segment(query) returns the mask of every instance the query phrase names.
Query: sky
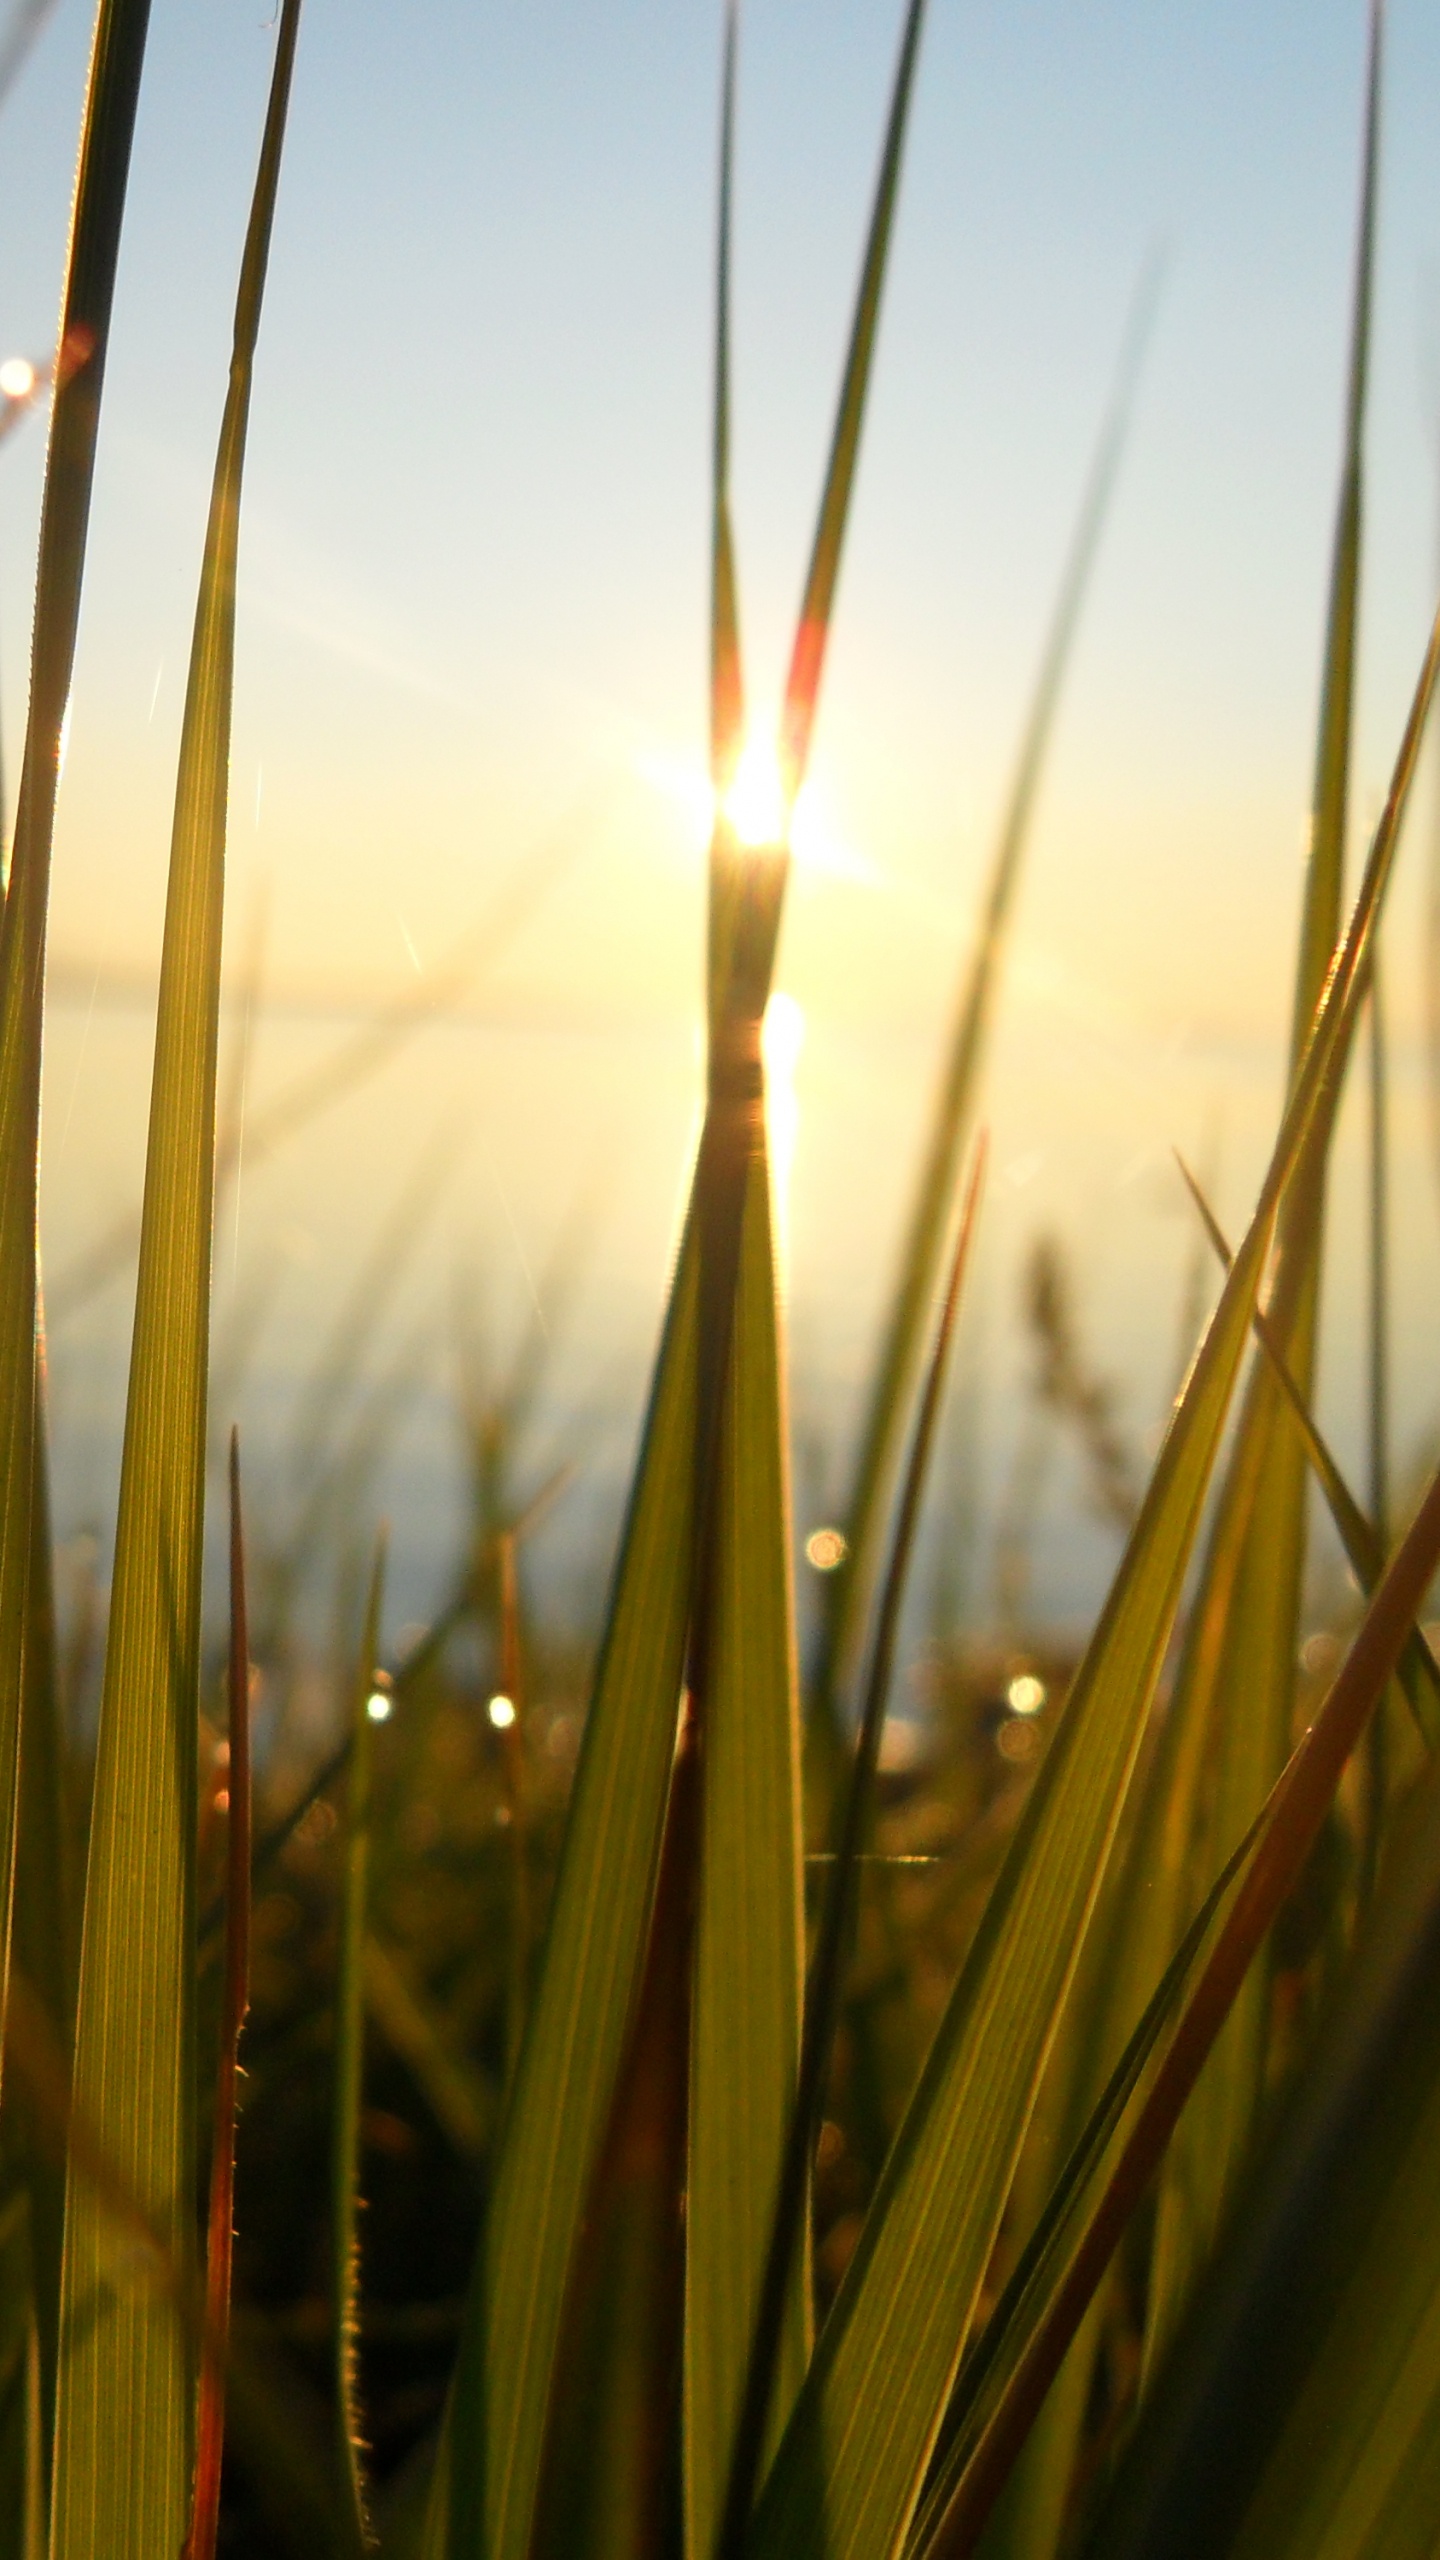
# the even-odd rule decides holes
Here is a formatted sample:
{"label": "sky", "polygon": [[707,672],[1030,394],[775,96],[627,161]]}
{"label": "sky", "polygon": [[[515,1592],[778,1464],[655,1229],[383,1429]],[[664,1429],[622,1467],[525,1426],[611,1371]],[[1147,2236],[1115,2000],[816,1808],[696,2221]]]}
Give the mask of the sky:
{"label": "sky", "polygon": [[[1189,1245],[1165,1151],[1209,1151],[1226,1216],[1242,1219],[1272,1128],[1301,876],[1347,335],[1365,42],[1360,0],[932,0],[815,759],[815,861],[797,869],[780,970],[805,1019],[789,1250],[796,1381],[849,1393],[861,1369],[1048,610],[1137,277],[1158,251],[1165,279],[1126,458],[1038,813],[990,1079],[996,1165],[980,1311],[1001,1404],[1018,1370],[1013,1270],[1036,1229],[1053,1225],[1074,1256],[1085,1324],[1151,1432],[1173,1378],[1175,1310]],[[556,878],[450,1024],[247,1186],[218,1260],[223,1296],[256,1263],[281,1270],[267,1356],[272,1380],[300,1358],[430,1132],[454,1119],[465,1151],[426,1268],[483,1267],[502,1328],[523,1321],[567,1221],[591,1219],[570,1360],[575,1399],[644,1357],[660,1300],[694,1115],[701,918],[710,347],[720,10],[688,0],[496,0],[485,9],[306,0],[257,378],[243,526],[230,868],[231,961],[263,935],[266,1016],[253,1067],[257,1099],[371,1006],[421,984],[526,861],[555,860]],[[143,991],[156,969],[183,677],[239,256],[274,34],[257,0],[155,1],[118,296],[56,862],[45,1154],[46,1261],[60,1268],[137,1184],[149,1067]],[[734,300],[734,499],[750,696],[761,721],[778,691],[808,545],[899,23],[893,0],[748,0],[741,45]],[[1436,589],[1440,407],[1440,20],[1418,0],[1389,8],[1355,804],[1357,837],[1384,789]],[[89,27],[81,0],[60,0],[9,102],[0,157],[0,353],[44,354],[54,330]],[[1421,1041],[1428,803],[1409,842],[1387,944],[1396,1074],[1397,1315],[1407,1411],[1421,1409],[1438,1254]],[[0,705],[11,764],[19,751],[43,435],[37,419],[0,449]],[[111,1452],[127,1315],[122,1288],[56,1348],[62,1475],[78,1505]],[[1342,1140],[1327,1390],[1341,1431],[1354,1423],[1357,1255],[1343,1206],[1359,1154]]]}

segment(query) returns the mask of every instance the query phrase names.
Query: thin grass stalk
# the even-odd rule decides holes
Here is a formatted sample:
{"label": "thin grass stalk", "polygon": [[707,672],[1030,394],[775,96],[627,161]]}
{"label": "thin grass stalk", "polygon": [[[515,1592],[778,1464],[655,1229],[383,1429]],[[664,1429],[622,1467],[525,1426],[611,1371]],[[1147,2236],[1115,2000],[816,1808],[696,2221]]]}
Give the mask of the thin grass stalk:
{"label": "thin grass stalk", "polygon": [[28,721],[0,937],[0,2031],[8,1972],[20,1710],[32,1571],[32,1501],[36,1465],[37,1181],[44,971],[51,851],[62,739],[71,687],[106,356],[148,13],[148,0],[100,0],[92,47],[66,274],[40,529]]}
{"label": "thin grass stalk", "polygon": [[1394,1668],[1405,1629],[1413,1619],[1440,1559],[1440,1479],[1438,1472],[1389,1565],[1344,1664],[1313,1724],[1291,1755],[1254,1853],[1125,2144],[1062,2282],[1039,2321],[957,2485],[945,2514],[923,2546],[923,2560],[967,2560],[1098,2282],[1278,1912],[1297,1881],[1345,1767]]}
{"label": "thin grass stalk", "polygon": [[951,1037],[865,1415],[844,1525],[847,1553],[827,1582],[823,1650],[813,1688],[812,1711],[832,1727],[849,1684],[870,1607],[897,1462],[973,1113],[988,1030],[996,1002],[1007,934],[1064,684],[1126,444],[1139,375],[1157,304],[1161,270],[1152,261],[1137,288],[1048,631],[982,904],[978,934],[958,994]]}
{"label": "thin grass stalk", "polygon": [[[1266,1314],[1257,1308],[1253,1320],[1255,1335],[1290,1408],[1357,1582],[1368,1600],[1382,1576],[1387,1551],[1368,1517],[1361,1509],[1290,1370],[1282,1346]],[[1397,1669],[1422,1742],[1428,1750],[1440,1742],[1440,1671],[1423,1628],[1417,1624],[1406,1637]],[[1234,1255],[1197,1181],[1181,1159],[1176,1158],[1221,1267],[1227,1271]]]}
{"label": "thin grass stalk", "polygon": [[230,1630],[228,1664],[227,1895],[224,1979],[210,2177],[204,2327],[195,2474],[184,2560],[215,2560],[225,2427],[234,2225],[234,2184],[240,2042],[249,2001],[252,1811],[249,1709],[250,1667],[238,1432],[232,1429],[229,1453],[230,1537]]}
{"label": "thin grass stalk", "polygon": [[839,2011],[842,1978],[853,1932],[862,1846],[871,1811],[900,1616],[939,1410],[951,1339],[978,1209],[985,1154],[982,1140],[972,1165],[906,1472],[877,1620],[862,1715],[806,1991],[799,2073],[777,2195],[770,2244],[757,2311],[755,2333],[738,2423],[719,2542],[722,2560],[740,2560],[747,2537],[773,2390],[792,2267],[799,2243]]}
{"label": "thin grass stalk", "polygon": [[[1206,1801],[1196,1807],[1193,1874],[1204,1876],[1251,1818],[1288,1753],[1306,1538],[1307,1477],[1305,1451],[1269,1368],[1261,1365],[1250,1383],[1216,1516],[1176,1689],[1176,1714],[1203,1725]],[[1384,9],[1372,0],[1345,434],[1326,635],[1309,850],[1289,1056],[1292,1091],[1339,929],[1347,823],[1361,553],[1364,411],[1369,357]],[[1264,2097],[1270,2009],[1268,1982],[1259,1970],[1246,1987],[1171,2157],[1162,2186],[1148,2308],[1147,2365],[1154,2360],[1215,2237],[1232,2183],[1253,2139]],[[1279,1226],[1279,1261],[1268,1312],[1301,1395],[1312,1400],[1318,1329],[1327,1146],[1316,1139],[1289,1187]],[[1243,1718],[1229,1711],[1240,1693],[1248,1700]]]}
{"label": "thin grass stalk", "polygon": [[372,1698],[378,1654],[385,1567],[385,1541],[382,1534],[375,1553],[351,1701],[344,1874],[337,1992],[331,2163],[332,2322],[338,2458],[346,2517],[356,2551],[364,2549],[371,2539],[363,2461],[363,2431],[358,2398],[360,2126],[364,2063],[365,1958],[370,1834]]}
{"label": "thin grass stalk", "polygon": [[[1388,1551],[1390,1502],[1389,1256],[1388,1076],[1380,947],[1377,943],[1371,965],[1369,998],[1368,1087],[1368,1316],[1368,1412],[1370,1515],[1381,1552]],[[1382,1703],[1367,1732],[1366,1783],[1358,1890],[1362,1908],[1371,1900],[1377,1873],[1389,1792],[1389,1754],[1385,1709]]]}
{"label": "thin grass stalk", "polygon": [[525,1765],[527,1700],[521,1632],[517,1537],[513,1529],[506,1529],[496,1539],[500,1646],[500,1689],[510,1708],[509,1721],[499,1736],[509,1849],[510,1905],[507,1949],[506,2087],[518,2062],[527,1999],[532,1927],[530,1897]]}
{"label": "thin grass stalk", "polygon": [[[142,1238],[90,1845],[75,2064],[76,2106],[119,2178],[152,2218],[186,2285],[195,2252],[194,1882],[199,1649],[218,1021],[239,502],[252,374],[298,24],[299,0],[285,0],[236,305],[234,344],[206,538],[180,752],[157,1023]],[[83,2560],[101,2546],[116,2560],[142,2560],[181,2543],[188,2518],[195,2413],[193,2339],[165,2297],[134,2289],[93,2186],[72,2159],[67,2195],[52,2541],[54,2560]]]}

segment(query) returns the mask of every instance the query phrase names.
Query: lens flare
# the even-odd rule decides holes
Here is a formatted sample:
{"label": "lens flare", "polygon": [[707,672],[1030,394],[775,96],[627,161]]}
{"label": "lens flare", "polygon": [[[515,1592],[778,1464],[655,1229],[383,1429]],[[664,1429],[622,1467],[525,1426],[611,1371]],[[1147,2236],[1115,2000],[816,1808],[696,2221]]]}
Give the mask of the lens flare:
{"label": "lens flare", "polygon": [[18,403],[29,399],[35,390],[37,377],[34,366],[24,357],[13,357],[0,364],[0,392],[7,400]]}

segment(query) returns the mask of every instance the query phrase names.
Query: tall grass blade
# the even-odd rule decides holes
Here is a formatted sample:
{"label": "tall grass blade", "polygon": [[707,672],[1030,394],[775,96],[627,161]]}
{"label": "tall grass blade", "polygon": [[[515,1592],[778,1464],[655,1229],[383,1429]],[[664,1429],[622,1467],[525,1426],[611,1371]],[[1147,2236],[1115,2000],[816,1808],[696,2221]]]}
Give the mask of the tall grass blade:
{"label": "tall grass blade", "polygon": [[984,1145],[978,1148],[963,1208],[902,1492],[874,1640],[862,1716],[806,1990],[798,2082],[785,2135],[762,2279],[745,2343],[750,2348],[726,2488],[722,2549],[729,2554],[743,2550],[768,2430],[773,2431],[786,2302],[798,2268],[804,2270],[809,2181],[839,2015],[842,1978],[853,1932],[862,1845],[872,1805],[904,1592],[939,1410],[946,1363],[978,1206],[984,1159]]}
{"label": "tall grass blade", "polygon": [[[1368,1345],[1370,1514],[1382,1552],[1388,1549],[1390,1501],[1389,1432],[1388,1229],[1389,1225],[1388,1082],[1381,957],[1378,943],[1371,964],[1368,1058],[1369,1181],[1368,1186],[1368,1256],[1369,1308]],[[1383,1705],[1368,1727],[1366,1785],[1359,1892],[1362,1906],[1371,1899],[1377,1874],[1390,1786],[1387,1724]]]}
{"label": "tall grass blade", "polygon": [[953,1209],[956,1182],[973,1115],[988,1029],[997,997],[1007,933],[1065,679],[1123,455],[1141,362],[1155,315],[1159,267],[1149,267],[1137,291],[1044,648],[985,893],[976,943],[960,987],[950,1040],[868,1402],[845,1520],[847,1556],[828,1579],[824,1651],[815,1685],[814,1711],[830,1721],[849,1685],[877,1577],[879,1550],[924,1336]]}
{"label": "tall grass blade", "polygon": [[[162,963],[139,1277],[91,1832],[75,2055],[76,2106],[118,2179],[152,2218],[184,2281],[195,2256],[192,2211],[195,2166],[194,1879],[199,1624],[217,1043],[238,512],[251,379],[298,22],[298,0],[284,6],[239,290],[229,389],[221,429],[182,733]],[[72,2160],[67,2197],[52,2543],[55,2560],[77,2560],[101,2547],[121,2560],[180,2547],[188,2514],[194,2424],[192,2340],[167,2300],[135,2287],[100,2197]]]}
{"label": "tall grass blade", "polygon": [[1214,2560],[1234,2549],[1250,2560],[1430,2551],[1440,2530],[1434,2463],[1435,2318],[1440,2292],[1436,2221],[1430,2207],[1437,2110],[1436,2010],[1431,1993],[1437,1959],[1440,1777],[1432,1767],[1401,1814],[1353,1971],[1307,2062],[1282,2124],[1126,2450],[1088,2539],[1111,2560],[1163,2549],[1176,2560]]}
{"label": "tall grass blade", "polygon": [[7,1984],[20,1714],[33,1565],[33,1491],[37,1461],[37,1178],[43,994],[50,864],[62,731],[70,694],[109,327],[148,13],[148,0],[100,0],[86,98],[54,386],[37,568],[29,714],[0,938],[0,2012]]}
{"label": "tall grass blade", "polygon": [[[430,2555],[519,2555],[528,2547],[578,2228],[602,2160],[629,2018],[641,1989],[667,1809],[681,1690],[707,1687],[714,1556],[698,1514],[713,1503],[745,1208],[761,1098],[758,1029],[768,995],[787,864],[783,846],[739,860],[710,919],[711,1091],[691,1205],[665,1328],[551,1914],[546,1949],[506,2125],[435,2474],[425,2547]],[[922,10],[911,0],[837,422],[790,676],[782,744],[791,798],[804,773],[856,460]],[[676,1804],[698,1817],[698,1791],[687,1784]],[[665,1949],[650,1939],[663,1973]]]}
{"label": "tall grass blade", "polygon": [[[1193,1614],[1174,1712],[1204,1729],[1207,1801],[1196,1833],[1196,1872],[1208,1873],[1252,1818],[1288,1751],[1305,1543],[1307,1458],[1269,1365],[1256,1370],[1239,1426]],[[1346,836],[1360,563],[1364,417],[1373,270],[1383,16],[1379,0],[1372,0],[1363,166],[1344,448],[1324,662],[1311,836],[1294,1004],[1291,1058],[1292,1085],[1337,936]],[[1165,2169],[1151,2282],[1147,2359],[1158,2350],[1213,2239],[1236,2172],[1253,2137],[1264,2087],[1270,1992],[1262,1969],[1247,1985]],[[1313,1392],[1325,1169],[1322,1149],[1284,1207],[1279,1267],[1268,1313],[1296,1383],[1307,1403]],[[1244,1694],[1245,1712],[1231,1713],[1231,1701]]]}
{"label": "tall grass blade", "polygon": [[351,1707],[344,1874],[337,1990],[331,2162],[332,2299],[338,2451],[345,2510],[357,2551],[370,2539],[363,2461],[363,2431],[357,2393],[359,2273],[358,2215],[360,2163],[360,2123],[364,2062],[365,1952],[370,1833],[371,1721],[369,1710],[378,1656],[385,1562],[383,1537],[374,1558]]}
{"label": "tall grass blade", "polygon": [[[1254,1320],[1255,1334],[1291,1411],[1357,1581],[1367,1598],[1376,1586],[1384,1569],[1385,1548],[1371,1521],[1360,1508],[1289,1369],[1282,1347],[1267,1316],[1257,1308]],[[1432,1749],[1440,1740],[1440,1672],[1423,1629],[1417,1626],[1405,1637],[1397,1672],[1413,1712],[1422,1742]],[[1194,1176],[1181,1160],[1180,1168],[1223,1269],[1228,1267],[1232,1251]]]}
{"label": "tall grass blade", "polygon": [[1286,1765],[1256,1847],[1069,2267],[1023,2350],[967,2461],[944,2517],[925,2544],[926,2560],[956,2560],[969,2553],[1134,2207],[1143,2193],[1255,1957],[1303,1867],[1343,1772],[1397,1659],[1401,1641],[1440,1560],[1440,1478],[1437,1473],[1390,1564],[1323,1707]]}
{"label": "tall grass blade", "polygon": [[[715,2550],[730,2451],[747,2368],[800,2046],[803,1933],[798,1709],[790,1573],[790,1525],[768,1171],[763,1155],[751,1168],[742,1241],[739,1291],[720,1467],[718,1592],[706,1738],[695,1978],[687,2211],[685,2474],[688,2549],[697,2555]],[[809,2250],[796,2251],[777,2315],[777,2416],[788,2414],[810,2347]]]}
{"label": "tall grass blade", "polygon": [[[37,1346],[37,1422],[31,1520],[32,1570],[25,1647],[15,1873],[14,1960],[41,2004],[68,2065],[74,1999],[77,1944],[69,1759],[60,1691],[45,1409],[44,1336]],[[60,2282],[64,2200],[64,2165],[51,2129],[38,2120],[23,2085],[5,2103],[21,2147],[28,2204],[30,2277],[33,2294],[42,2476],[48,2481],[58,2359]]]}
{"label": "tall grass blade", "polygon": [[777,2560],[817,2531],[817,2481],[821,2481],[829,2560],[855,2560],[896,2549],[914,2509],[1013,2172],[1014,2157],[1103,1873],[1178,1605],[1281,1197],[1344,1070],[1371,936],[1388,880],[1440,658],[1440,615],[1436,619],[1355,910],[1326,986],[1254,1215],[1172,1420],[1125,1554],[883,2173],[870,2214],[758,2505],[753,2551]]}
{"label": "tall grass blade", "polygon": [[249,1998],[251,1868],[251,1778],[249,1716],[250,1669],[238,1436],[232,1429],[229,1458],[230,1524],[230,1637],[228,1667],[227,1882],[225,1965],[211,2164],[199,2418],[191,2517],[183,2560],[214,2560],[219,2514],[230,2324],[239,2049]]}

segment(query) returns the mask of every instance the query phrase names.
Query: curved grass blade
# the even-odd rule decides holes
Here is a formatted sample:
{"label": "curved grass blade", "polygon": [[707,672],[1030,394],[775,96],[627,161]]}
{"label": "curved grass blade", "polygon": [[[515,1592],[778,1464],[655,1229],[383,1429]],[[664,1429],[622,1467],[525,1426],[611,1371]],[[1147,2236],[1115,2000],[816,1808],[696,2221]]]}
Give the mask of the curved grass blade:
{"label": "curved grass blade", "polygon": [[232,1429],[229,1458],[230,1520],[230,1635],[228,1669],[227,1886],[225,1969],[211,2169],[199,2419],[190,2527],[182,2560],[214,2560],[218,2527],[230,2324],[239,2046],[249,1999],[251,1859],[251,1780],[249,1726],[249,1654],[238,1436]]}
{"label": "curved grass blade", "polygon": [[[1368,1185],[1369,1379],[1369,1444],[1370,1512],[1381,1551],[1388,1550],[1390,1502],[1389,1471],[1388,1077],[1380,951],[1378,943],[1371,962],[1368,1058],[1369,1181]],[[1367,1736],[1367,1777],[1358,1890],[1362,1909],[1369,1903],[1375,1887],[1390,1790],[1387,1719],[1383,1708],[1371,1721]]]}
{"label": "curved grass blade", "polygon": [[359,2269],[358,2216],[361,2105],[364,2061],[365,1963],[371,1784],[371,1721],[369,1709],[378,1657],[386,1546],[382,1536],[374,1557],[359,1658],[352,1692],[343,1893],[337,1990],[331,2165],[332,2300],[338,2452],[346,2515],[357,2551],[371,2540],[362,2462],[363,2433],[357,2391]]}
{"label": "curved grass blade", "polygon": [[1348,1051],[1370,939],[1388,880],[1440,658],[1440,615],[1435,621],[1355,911],[1328,980],[1254,1215],[1176,1409],[1123,1559],[883,2173],[870,2214],[760,2500],[751,2544],[755,2555],[778,2560],[818,2530],[817,2482],[821,2482],[828,2560],[865,2560],[897,2549],[910,2521],[964,2342],[1057,2016],[1095,1900],[1171,1632],[1280,1200],[1333,1095]]}
{"label": "curved grass blade", "polygon": [[914,1434],[877,1623],[863,1712],[806,1990],[798,2080],[786,2130],[763,2273],[746,2341],[749,2350],[726,2487],[721,2550],[738,2555],[744,2548],[767,2432],[772,2430],[786,2309],[797,2266],[803,2267],[810,2177],[839,2013],[842,1976],[853,1932],[862,1841],[870,1814],[892,1676],[900,1611],[934,1436],[951,1337],[978,1207],[985,1152],[982,1140],[972,1168]]}
{"label": "curved grass blade", "polygon": [[[1385,1552],[1381,1539],[1355,1499],[1290,1370],[1282,1348],[1266,1315],[1257,1308],[1254,1319],[1255,1334],[1297,1424],[1309,1459],[1362,1592],[1368,1597],[1384,1572]],[[1406,1637],[1397,1668],[1422,1741],[1431,1749],[1440,1741],[1440,1672],[1423,1629],[1417,1626]],[[1228,1268],[1232,1255],[1230,1247],[1196,1180],[1181,1158],[1176,1159],[1222,1268]]]}
{"label": "curved grass blade", "polygon": [[1349,1759],[1395,1665],[1402,1639],[1440,1560],[1440,1480],[1436,1474],[1374,1597],[1330,1693],[1286,1765],[1252,1856],[1069,2268],[1024,2348],[966,2464],[943,2518],[925,2545],[926,2560],[957,2560],[974,2550],[979,2532],[1135,2205],[1143,2193],[1255,1957],[1299,1875]]}
{"label": "curved grass blade", "polygon": [[[1305,1451],[1268,1363],[1256,1370],[1240,1420],[1194,1609],[1173,1712],[1204,1731],[1205,1800],[1195,1827],[1196,1873],[1213,1872],[1226,1845],[1246,1827],[1288,1753],[1305,1545],[1307,1475]],[[1343,463],[1328,615],[1310,847],[1297,970],[1291,1048],[1292,1087],[1339,928],[1346,832],[1360,568],[1364,413],[1370,330],[1383,24],[1380,0],[1372,0],[1364,146]],[[1264,2092],[1269,2013],[1269,1984],[1259,1968],[1242,1996],[1189,2118],[1170,2154],[1162,2187],[1148,2305],[1147,2360],[1156,2354],[1216,2233],[1235,2174],[1253,2137]],[[1269,1317],[1303,1399],[1313,1399],[1326,1149],[1316,1144],[1284,1207]],[[1233,1715],[1229,1702],[1244,1694],[1245,1713]]]}
{"label": "curved grass blade", "polygon": [[[90,1844],[75,2063],[76,2105],[122,2186],[143,2204],[186,2282],[194,2256],[194,1878],[198,1657],[217,1041],[238,510],[250,387],[298,21],[298,0],[284,7],[240,282],[230,382],[221,429],[182,733],[158,1012],[143,1230]],[[133,2289],[101,2199],[73,2163],[67,2193],[52,2560],[80,2560],[102,2547],[117,2560],[180,2548],[188,2516],[193,2440],[193,2340],[164,2296]]]}
{"label": "curved grass blade", "polygon": [[1432,1766],[1401,1813],[1352,1972],[1307,2061],[1282,2123],[1105,2494],[1087,2546],[1120,2560],[1161,2549],[1177,2560],[1215,2560],[1231,2550],[1274,2558],[1429,2552],[1440,2528],[1433,2467],[1436,2304],[1440,2304],[1440,2235],[1430,2203],[1437,2132],[1436,1966],[1440,1900],[1440,1776]]}
{"label": "curved grass blade", "polygon": [[0,2028],[8,1976],[20,1711],[33,1562],[33,1493],[37,1463],[37,1179],[44,978],[49,879],[61,740],[73,669],[105,363],[148,12],[148,0],[100,0],[82,130],[54,386],[39,543],[28,723],[0,938]]}
{"label": "curved grass blade", "polygon": [[998,990],[1007,933],[1064,682],[1122,459],[1138,377],[1156,306],[1160,271],[1152,264],[1137,290],[1044,649],[983,902],[978,937],[959,991],[950,1042],[867,1408],[845,1522],[847,1555],[827,1581],[827,1615],[813,1711],[833,1725],[848,1686],[871,1602],[898,1456],[951,1217],[962,1155],[971,1123],[988,1029]]}

